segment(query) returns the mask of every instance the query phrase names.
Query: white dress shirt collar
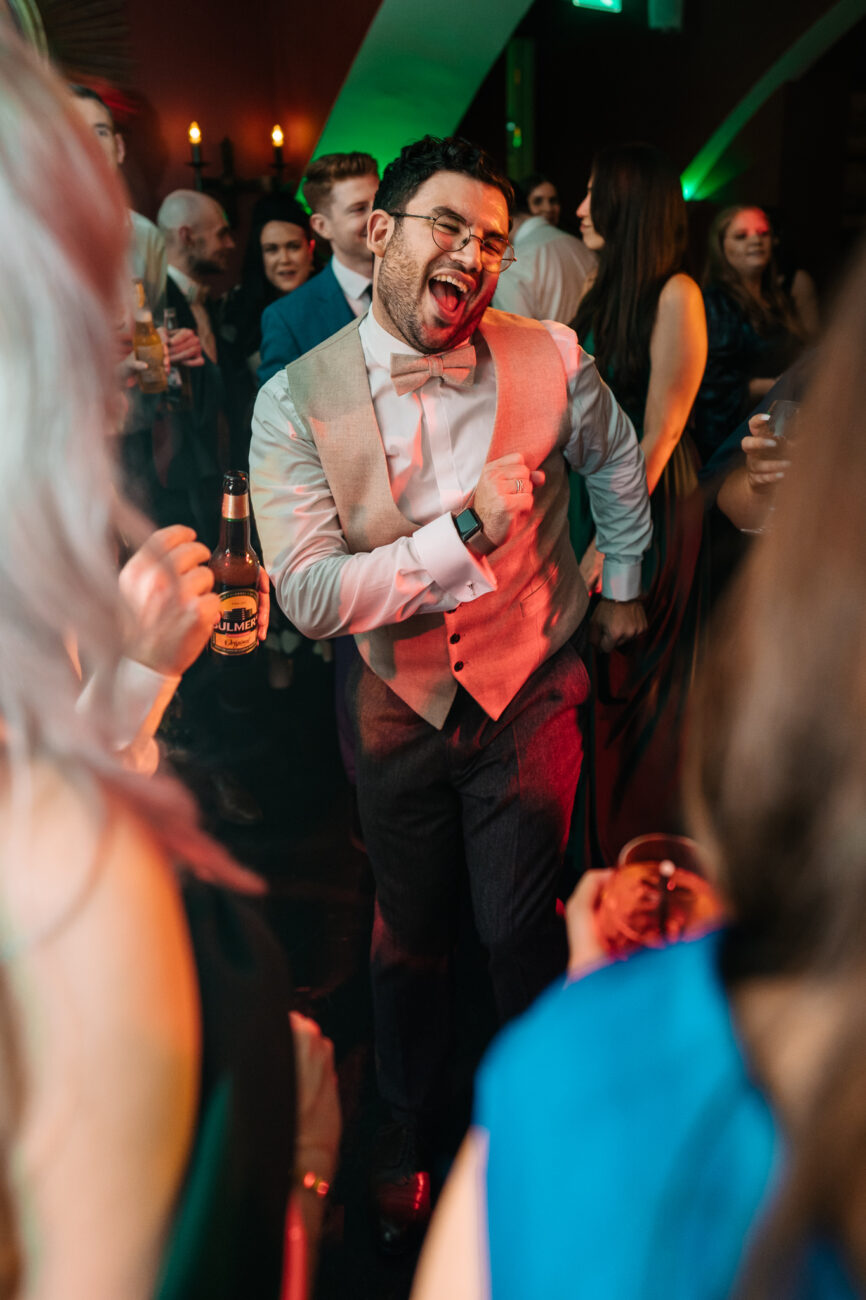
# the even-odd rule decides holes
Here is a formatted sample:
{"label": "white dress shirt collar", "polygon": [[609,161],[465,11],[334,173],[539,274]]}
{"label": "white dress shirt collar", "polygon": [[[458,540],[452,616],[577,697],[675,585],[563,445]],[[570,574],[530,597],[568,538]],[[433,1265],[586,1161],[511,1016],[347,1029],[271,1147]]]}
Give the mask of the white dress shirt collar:
{"label": "white dress shirt collar", "polygon": [[390,359],[392,352],[404,355],[422,355],[418,350],[385,329],[376,319],[372,309],[363,319],[359,328],[359,333],[367,360],[390,370]]}
{"label": "white dress shirt collar", "polygon": [[167,268],[167,273],[177,285],[187,302],[191,305],[198,302],[204,302],[209,294],[209,287],[194,280],[176,266],[169,264]]}
{"label": "white dress shirt collar", "polygon": [[331,267],[341,289],[348,299],[360,300],[367,291],[371,289],[372,281],[372,266],[370,275],[362,274],[346,266],[334,255],[331,260]]}

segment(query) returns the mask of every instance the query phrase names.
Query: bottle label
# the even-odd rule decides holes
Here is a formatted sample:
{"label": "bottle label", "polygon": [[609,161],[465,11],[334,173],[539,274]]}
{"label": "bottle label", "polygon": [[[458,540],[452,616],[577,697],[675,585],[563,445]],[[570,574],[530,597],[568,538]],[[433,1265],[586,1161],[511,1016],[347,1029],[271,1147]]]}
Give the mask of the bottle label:
{"label": "bottle label", "polygon": [[211,647],[214,652],[227,656],[243,655],[253,651],[257,644],[258,593],[255,589],[235,588],[220,594],[220,619],[214,628],[211,639]]}
{"label": "bottle label", "polygon": [[161,342],[158,341],[154,343],[135,343],[134,348],[135,355],[138,360],[146,362],[151,368],[164,370],[164,354]]}
{"label": "bottle label", "polygon": [[240,494],[224,493],[222,503],[222,517],[229,520],[244,519],[249,518],[249,496],[247,491]]}

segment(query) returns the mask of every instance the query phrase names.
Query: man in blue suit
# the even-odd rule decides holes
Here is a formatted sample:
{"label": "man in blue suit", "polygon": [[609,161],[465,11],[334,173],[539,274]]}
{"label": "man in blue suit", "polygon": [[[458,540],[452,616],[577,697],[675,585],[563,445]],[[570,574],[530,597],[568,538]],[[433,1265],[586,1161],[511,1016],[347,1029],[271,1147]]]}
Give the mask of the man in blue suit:
{"label": "man in blue suit", "polygon": [[303,187],[304,197],[311,210],[310,226],[314,233],[331,244],[332,258],[327,267],[303,285],[270,305],[262,315],[261,361],[258,373],[260,386],[285,366],[367,311],[370,303],[373,258],[367,247],[366,226],[378,184],[377,162],[370,154],[355,152],[325,155],[312,162]]}
{"label": "man in blue suit", "polygon": [[[311,212],[310,227],[315,234],[331,243],[332,259],[321,273],[270,305],[263,314],[259,384],[366,312],[371,302],[373,256],[366,243],[367,222],[378,186],[378,164],[367,152],[325,154],[311,164],[302,189]],[[346,680],[358,653],[352,636],[335,639],[335,708],[340,752],[347,777],[354,792],[355,766],[353,730],[345,699]],[[351,837],[357,847],[363,847],[355,802],[353,798]]]}

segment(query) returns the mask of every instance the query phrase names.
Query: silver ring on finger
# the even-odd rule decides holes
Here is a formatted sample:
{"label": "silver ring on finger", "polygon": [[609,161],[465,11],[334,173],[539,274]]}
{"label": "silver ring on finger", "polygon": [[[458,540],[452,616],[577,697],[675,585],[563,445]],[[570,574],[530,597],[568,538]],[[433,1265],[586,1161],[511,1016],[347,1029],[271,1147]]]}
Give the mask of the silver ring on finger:
{"label": "silver ring on finger", "polygon": [[519,478],[515,480],[515,489],[516,493],[521,493],[523,489],[523,480]]}

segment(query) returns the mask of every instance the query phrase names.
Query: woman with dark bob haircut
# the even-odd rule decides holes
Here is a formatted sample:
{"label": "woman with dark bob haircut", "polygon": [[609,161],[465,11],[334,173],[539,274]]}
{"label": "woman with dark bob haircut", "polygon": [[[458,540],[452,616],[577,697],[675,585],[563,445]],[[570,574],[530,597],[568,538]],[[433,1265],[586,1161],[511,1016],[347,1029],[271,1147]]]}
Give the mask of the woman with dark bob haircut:
{"label": "woman with dark bob haircut", "polygon": [[[704,511],[697,487],[696,456],[686,429],[706,358],[706,330],[700,289],[681,269],[686,245],[686,213],[678,174],[668,159],[651,145],[637,143],[606,149],[595,160],[586,197],[578,209],[584,243],[599,255],[597,277],[580,304],[575,324],[582,345],[595,356],[598,368],[635,427],[646,460],[654,533],[652,549],[644,556],[643,585],[649,629],[642,638],[593,661],[594,707],[587,744],[589,760],[577,808],[586,818],[595,865],[611,865],[625,842],[648,829],[674,831],[679,828],[680,745],[685,706],[695,667],[700,596],[698,573]],[[590,590],[598,585],[603,559],[591,539],[594,528],[582,484],[572,477],[572,536]]]}
{"label": "woman with dark bob haircut", "polygon": [[239,340],[245,357],[250,358],[259,351],[261,340],[261,314],[268,305],[306,282],[312,272],[314,242],[311,233],[308,214],[298,201],[286,194],[277,193],[260,198],[253,211],[251,226],[245,250],[239,294],[243,304],[239,327]]}
{"label": "woman with dark bob haircut", "polygon": [[256,394],[256,376],[260,361],[262,312],[273,302],[300,287],[312,275],[314,246],[307,211],[289,194],[276,193],[260,197],[253,210],[250,230],[245,249],[240,283],[226,295],[219,307],[219,324],[223,377],[228,389],[227,400],[232,412],[232,459],[240,468],[247,465],[252,411]]}

